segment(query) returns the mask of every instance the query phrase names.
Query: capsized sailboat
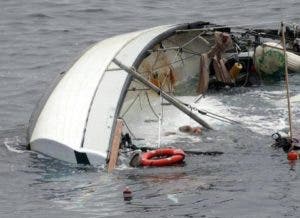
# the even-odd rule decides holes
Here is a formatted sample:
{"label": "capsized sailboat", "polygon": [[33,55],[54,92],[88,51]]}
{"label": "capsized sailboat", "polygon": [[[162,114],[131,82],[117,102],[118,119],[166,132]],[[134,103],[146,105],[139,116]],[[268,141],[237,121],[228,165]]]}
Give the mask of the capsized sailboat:
{"label": "capsized sailboat", "polygon": [[[138,73],[147,81],[176,100],[175,95],[188,95],[205,92],[210,89],[226,86],[255,85],[260,83],[260,76],[256,70],[253,57],[256,46],[261,44],[265,37],[252,30],[247,29],[240,32],[228,27],[212,24],[208,22],[195,22],[182,24],[166,25],[135,32],[119,35],[102,41],[96,44],[84,53],[67,72],[60,74],[57,80],[39,103],[30,120],[30,126],[28,130],[29,148],[33,150],[58,159],[73,163],[99,165],[107,164],[116,132],[117,119],[123,119],[127,112],[138,98],[141,104],[147,104],[154,115],[157,109],[153,103],[160,98],[158,94],[131,74],[124,68],[120,67],[120,63]],[[205,121],[200,118],[198,111],[192,111],[188,104],[178,101],[182,111],[188,115],[197,122],[205,126]],[[130,133],[130,120],[126,119],[126,131]],[[177,106],[172,100],[166,100]],[[201,114],[207,115],[208,111]],[[185,109],[189,109],[190,115]]]}

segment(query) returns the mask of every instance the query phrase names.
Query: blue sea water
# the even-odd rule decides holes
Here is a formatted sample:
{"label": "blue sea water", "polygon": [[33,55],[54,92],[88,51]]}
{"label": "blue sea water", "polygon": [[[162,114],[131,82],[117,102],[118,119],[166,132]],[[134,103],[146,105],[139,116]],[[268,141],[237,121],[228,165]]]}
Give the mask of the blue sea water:
{"label": "blue sea water", "polygon": [[[276,130],[287,131],[287,115],[284,88],[282,84],[252,88],[242,88],[210,96],[223,104],[219,111],[226,110],[245,123],[245,126],[217,126],[218,131],[205,132],[200,142],[189,137],[180,139],[177,143],[185,148],[210,148],[224,151],[223,155],[214,157],[190,155],[186,159],[185,166],[177,167],[136,169],[121,168],[108,175],[103,169],[72,165],[25,150],[26,138],[26,130],[30,116],[40,98],[54,79],[60,72],[65,71],[86,48],[101,40],[114,35],[164,24],[190,22],[200,20],[229,25],[248,25],[256,27],[277,27],[281,21],[300,24],[299,10],[300,2],[296,0],[249,1],[243,0],[182,1],[176,0],[157,1],[143,0],[139,1],[127,0],[122,1],[70,0],[12,0],[0,2],[0,145],[0,217],[166,217],[300,217],[299,166],[291,171],[283,152],[273,150],[269,146],[272,142],[270,135]],[[291,79],[291,96],[299,95],[300,75],[293,75]],[[122,192],[126,185],[130,187],[134,195],[130,203],[123,202]],[[299,124],[300,111],[296,101],[292,107],[296,130]]]}

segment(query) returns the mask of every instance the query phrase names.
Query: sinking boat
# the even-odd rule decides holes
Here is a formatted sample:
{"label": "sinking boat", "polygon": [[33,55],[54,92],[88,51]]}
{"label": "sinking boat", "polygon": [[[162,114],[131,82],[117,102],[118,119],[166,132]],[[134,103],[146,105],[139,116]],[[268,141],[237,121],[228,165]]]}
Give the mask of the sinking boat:
{"label": "sinking boat", "polygon": [[[140,31],[119,35],[102,41],[96,44],[84,53],[67,72],[61,73],[58,78],[41,100],[31,117],[28,131],[29,149],[33,150],[64,161],[81,164],[103,165],[107,163],[112,150],[113,143],[120,143],[115,137],[120,138],[120,130],[117,131],[117,119],[124,119],[128,111],[137,99],[151,109],[151,113],[155,114],[156,106],[161,106],[160,95],[166,100],[200,124],[209,128],[208,124],[199,116],[199,111],[191,112],[189,105],[177,100],[175,95],[203,93],[212,88],[227,86],[255,85],[260,83],[260,77],[254,69],[253,56],[257,45],[262,43],[253,30],[248,30],[233,32],[232,28],[217,25],[206,22],[190,23],[160,26]],[[133,114],[125,123],[126,132],[131,132],[127,124],[138,117]],[[136,74],[130,74],[129,70],[140,75],[146,82],[137,79]],[[155,115],[155,121],[159,120],[159,116]],[[151,85],[157,87],[156,91]]]}

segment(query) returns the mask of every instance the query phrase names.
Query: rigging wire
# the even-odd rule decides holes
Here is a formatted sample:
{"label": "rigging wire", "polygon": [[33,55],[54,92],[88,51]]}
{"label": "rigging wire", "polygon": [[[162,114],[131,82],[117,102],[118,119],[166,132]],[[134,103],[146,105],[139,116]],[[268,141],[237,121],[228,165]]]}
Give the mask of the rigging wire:
{"label": "rigging wire", "polygon": [[204,98],[204,94],[199,94],[201,95],[197,96],[197,98],[192,102],[197,103],[203,98]]}
{"label": "rigging wire", "polygon": [[[194,37],[190,40],[181,46],[181,48],[183,48],[190,44],[195,40],[202,36],[204,33],[201,33],[199,34],[195,37]],[[210,43],[206,40],[204,40],[205,42],[209,44]]]}
{"label": "rigging wire", "polygon": [[[182,48],[179,47],[175,48],[177,47],[172,48],[175,50],[176,49],[178,50],[174,59],[170,64],[167,64],[163,66],[159,66],[155,68],[151,69],[153,70],[157,70],[166,66],[172,66],[172,64],[174,64],[178,62],[192,58],[197,55],[200,55],[200,53],[198,53],[192,50],[184,48],[187,50],[183,52],[189,53],[189,52],[193,54],[182,59],[180,60],[176,60],[177,57],[180,51],[180,49],[182,50],[184,46],[180,47]],[[242,124],[238,122],[222,116],[209,112],[197,109],[198,108],[192,108],[190,105],[183,103],[185,106],[190,107],[191,111],[193,109],[197,111],[201,114],[226,122],[240,124]],[[148,95],[146,95],[150,107],[152,111],[156,117],[160,117],[160,116],[156,114],[150,103],[150,101]],[[197,102],[204,96],[200,96],[196,99],[196,103]],[[157,62],[158,54],[157,55],[155,61],[156,62]],[[175,43],[168,39],[170,41],[174,44],[177,44]],[[163,106],[162,108],[162,116],[163,114]],[[273,85],[276,86],[282,86],[280,85]],[[168,48],[167,48],[163,50],[168,50]],[[191,41],[195,40],[193,39],[194,40],[189,40]],[[143,73],[142,71],[141,73]]]}
{"label": "rigging wire", "polygon": [[134,99],[132,102],[124,112],[121,116],[122,117],[124,117],[131,108],[135,102],[139,97],[140,93],[138,93],[138,94]]}
{"label": "rigging wire", "polygon": [[[157,68],[153,68],[154,71],[162,68],[168,66],[172,66],[174,64],[182,61],[185,60],[192,58],[197,55],[193,54],[184,58],[181,59],[183,60],[179,60],[172,62],[169,64],[164,65],[156,67]],[[141,71],[140,74],[144,74],[147,72],[145,71]]]}
{"label": "rigging wire", "polygon": [[201,114],[212,118],[215,119],[219,120],[220,121],[232,124],[237,124],[241,125],[242,123],[231,119],[224,116],[219,115],[215,113],[209,112],[205,110],[201,110],[186,103],[182,102],[180,102],[192,110],[196,111]]}
{"label": "rigging wire", "polygon": [[[169,41],[175,45],[177,46],[175,47],[165,48],[161,49],[149,50],[149,52],[156,52],[157,54],[154,64],[152,66],[152,72],[156,71],[162,68],[167,66],[171,66],[176,63],[181,62],[183,63],[183,61],[194,57],[194,56],[198,56],[202,55],[202,53],[191,50],[193,49],[185,48],[185,46],[186,46],[192,42],[197,38],[203,34],[200,34],[198,35],[190,40],[191,41],[186,42],[183,46],[179,46],[177,43],[170,39],[165,39],[168,41]],[[153,68],[153,67],[157,61],[158,57],[158,51],[165,51],[167,50],[177,50],[176,54],[172,62],[171,63],[160,66]],[[179,54],[183,52],[188,54],[192,54],[191,55],[184,58],[181,57]],[[180,59],[181,60],[176,60],[176,59],[178,55],[180,56]],[[141,74],[143,74],[147,73],[146,71],[142,71]],[[209,43],[208,41],[207,43]]]}
{"label": "rigging wire", "polygon": [[189,51],[191,54],[195,54],[200,55],[202,54],[189,48],[183,47],[182,45],[182,47],[177,44],[177,43],[170,39],[166,39],[166,41],[168,41],[172,43],[178,47],[177,49],[179,50],[183,50],[181,51],[186,50],[184,52],[188,53]]}
{"label": "rigging wire", "polygon": [[148,103],[151,110],[155,116],[159,119],[159,116],[155,111],[152,105],[151,104],[148,93],[146,92],[145,92]]}
{"label": "rigging wire", "polygon": [[210,44],[206,39],[201,36],[205,33],[201,33],[194,37],[187,42],[182,45],[183,46],[179,46],[177,43],[170,39],[166,39],[166,41],[168,41],[174,44],[176,46],[172,47],[164,48],[160,48],[156,49],[148,50],[150,52],[165,51],[170,50],[174,50],[183,51],[183,48],[185,51],[183,52],[188,53],[201,55],[202,54],[191,49],[185,47],[187,46],[193,42],[195,40],[199,38],[201,39],[208,45]]}
{"label": "rigging wire", "polygon": [[123,122],[127,129],[129,133],[133,138],[133,139],[137,139],[137,138],[134,134],[129,127],[127,123],[123,117],[120,117],[120,118]]}

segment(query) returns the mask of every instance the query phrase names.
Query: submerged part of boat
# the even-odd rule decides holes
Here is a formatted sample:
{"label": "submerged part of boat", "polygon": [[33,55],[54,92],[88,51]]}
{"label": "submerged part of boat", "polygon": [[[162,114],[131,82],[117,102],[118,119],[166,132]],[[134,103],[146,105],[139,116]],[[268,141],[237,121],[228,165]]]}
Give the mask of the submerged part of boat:
{"label": "submerged part of boat", "polygon": [[[61,74],[50,90],[43,98],[32,115],[28,132],[29,148],[33,150],[55,158],[73,163],[99,165],[108,163],[115,132],[116,124],[118,118],[122,119],[125,126],[122,134],[129,133],[135,139],[148,137],[147,132],[139,126],[133,127],[129,123],[139,121],[160,122],[162,116],[167,116],[161,111],[165,100],[160,100],[160,95],[134,78],[112,61],[117,60],[137,72],[152,84],[172,96],[197,94],[197,89],[203,92],[207,89],[219,89],[225,86],[255,85],[260,83],[260,76],[255,70],[252,56],[256,46],[261,45],[261,37],[253,34],[253,30],[234,31],[234,29],[205,22],[190,23],[160,26],[144,30],[113,37],[98,43],[84,53],[67,72]],[[182,105],[191,111],[188,104],[177,101]],[[206,55],[209,60],[203,66],[204,60]],[[216,35],[221,36],[220,41],[216,40]],[[199,116],[199,112],[195,112],[195,116]],[[175,117],[171,113],[170,118]]]}

